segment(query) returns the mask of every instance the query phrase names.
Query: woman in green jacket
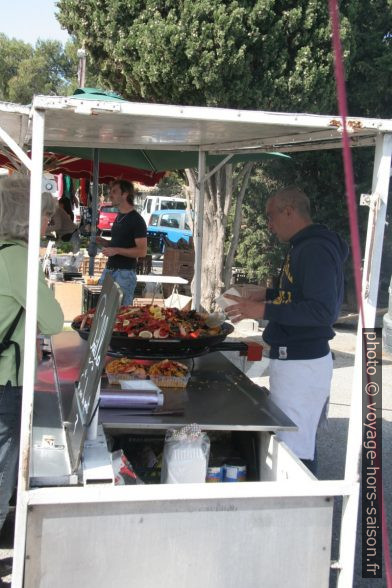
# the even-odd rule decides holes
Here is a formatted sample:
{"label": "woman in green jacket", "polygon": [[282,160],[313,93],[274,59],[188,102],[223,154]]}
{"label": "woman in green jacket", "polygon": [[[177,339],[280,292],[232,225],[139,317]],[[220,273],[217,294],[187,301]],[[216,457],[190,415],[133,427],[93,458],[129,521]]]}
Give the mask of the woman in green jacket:
{"label": "woman in green jacket", "polygon": [[[9,501],[16,483],[18,464],[23,370],[27,265],[27,246],[29,223],[29,178],[18,174],[0,178],[0,530],[7,516]],[[63,324],[63,313],[51,290],[46,285],[44,274],[37,258],[37,270],[39,274],[38,291],[37,328],[40,333],[51,335],[61,331]],[[42,198],[42,212],[41,235],[44,235],[49,221],[56,209],[55,199],[48,193],[43,193]]]}

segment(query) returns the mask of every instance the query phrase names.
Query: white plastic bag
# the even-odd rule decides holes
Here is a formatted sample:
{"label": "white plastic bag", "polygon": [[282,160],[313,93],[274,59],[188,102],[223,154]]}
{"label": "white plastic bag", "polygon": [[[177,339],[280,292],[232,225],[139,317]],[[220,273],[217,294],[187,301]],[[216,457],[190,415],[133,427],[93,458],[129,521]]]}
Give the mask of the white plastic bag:
{"label": "white plastic bag", "polygon": [[163,455],[161,477],[161,483],[201,483],[205,482],[210,450],[210,442],[206,433],[202,432],[199,425],[193,424],[185,426],[178,430],[169,429],[166,434]]}

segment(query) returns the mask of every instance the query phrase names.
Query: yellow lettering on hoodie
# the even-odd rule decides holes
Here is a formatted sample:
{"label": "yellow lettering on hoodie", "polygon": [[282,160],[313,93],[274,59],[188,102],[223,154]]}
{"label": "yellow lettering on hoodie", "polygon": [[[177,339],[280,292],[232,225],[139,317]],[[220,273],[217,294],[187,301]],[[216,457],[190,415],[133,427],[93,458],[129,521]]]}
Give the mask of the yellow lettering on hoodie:
{"label": "yellow lettering on hoodie", "polygon": [[274,304],[287,304],[292,302],[292,293],[289,291],[280,290],[278,296],[271,302]]}
{"label": "yellow lettering on hoodie", "polygon": [[285,261],[283,268],[282,275],[280,281],[280,286],[282,286],[283,278],[284,275],[292,285],[293,281],[293,277],[290,271],[290,255],[288,254]]}

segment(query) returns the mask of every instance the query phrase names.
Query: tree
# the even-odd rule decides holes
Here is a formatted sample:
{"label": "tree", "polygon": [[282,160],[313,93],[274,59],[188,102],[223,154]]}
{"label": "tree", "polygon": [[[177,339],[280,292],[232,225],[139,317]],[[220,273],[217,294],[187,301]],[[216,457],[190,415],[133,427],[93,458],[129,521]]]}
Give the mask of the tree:
{"label": "tree", "polygon": [[186,180],[185,173],[181,170],[171,172],[165,175],[159,183],[153,188],[149,190],[149,193],[153,193],[171,196],[179,196],[186,197],[186,186],[185,188]]}
{"label": "tree", "polygon": [[0,96],[2,100],[25,104],[31,103],[34,94],[58,95],[69,94],[71,87],[72,76],[76,78],[76,60],[69,55],[69,47],[64,49],[61,43],[57,41],[47,41],[39,40],[35,47],[31,45],[15,39],[9,39],[4,35],[0,33]]}
{"label": "tree", "polygon": [[[310,0],[146,0],[59,0],[59,20],[79,41],[84,43],[93,64],[99,65],[101,81],[106,88],[116,90],[129,99],[173,103],[296,112],[337,113],[328,9],[327,3]],[[343,41],[350,113],[358,115],[386,116],[392,98],[390,41],[392,13],[389,0],[348,0],[341,4],[341,36]],[[331,192],[339,203],[344,202],[344,185],[341,167],[336,182],[337,191],[330,191],[330,168],[339,167],[340,153],[333,152],[322,157],[318,153],[297,157],[297,179],[321,199]],[[223,168],[208,184],[206,198],[205,234],[213,239],[226,233],[233,195],[233,178]],[[203,303],[207,308],[224,283],[223,247],[214,248],[217,271],[212,271],[210,261],[205,260],[204,271]],[[234,222],[237,230],[241,219],[234,215]],[[188,172],[189,182],[194,181],[194,173]],[[362,181],[361,168],[358,172],[358,183]],[[316,169],[317,173],[311,177],[308,171]],[[228,250],[230,260],[235,247]],[[250,176],[242,172],[244,180]],[[243,191],[238,187],[240,198]]]}
{"label": "tree", "polygon": [[[265,212],[266,202],[270,194],[283,185],[291,184],[290,171],[293,175],[293,165],[285,166],[279,166],[279,162],[269,162],[257,168],[251,179],[244,202],[241,239],[236,252],[235,263],[244,270],[248,277],[264,284],[277,277],[283,256],[284,249],[271,234],[268,230]],[[278,176],[281,180],[271,179]]]}
{"label": "tree", "polygon": [[[78,59],[76,53],[78,48],[73,41],[69,41],[63,46],[59,41],[45,40],[38,40],[35,47],[22,41],[14,39],[8,39],[5,35],[0,33],[0,100],[25,104],[31,104],[34,94],[53,95],[70,95],[77,87],[77,69]],[[92,65],[88,71],[87,84],[96,85],[96,73]]]}
{"label": "tree", "polygon": [[2,33],[0,33],[0,100],[5,101],[10,100],[9,92],[8,88],[10,80],[17,76],[19,63],[32,57],[33,51],[32,46],[16,39],[8,39],[8,37]]}

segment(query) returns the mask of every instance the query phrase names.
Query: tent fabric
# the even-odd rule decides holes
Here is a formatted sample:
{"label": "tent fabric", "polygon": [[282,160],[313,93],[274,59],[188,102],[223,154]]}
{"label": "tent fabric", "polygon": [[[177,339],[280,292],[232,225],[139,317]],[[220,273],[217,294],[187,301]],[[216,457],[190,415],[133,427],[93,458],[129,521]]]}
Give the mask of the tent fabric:
{"label": "tent fabric", "polygon": [[[92,180],[93,176],[93,157],[92,150],[90,150],[90,160],[88,157],[84,158],[73,157],[68,155],[61,155],[53,153],[45,153],[44,166],[45,170],[55,174],[64,173],[74,178],[83,178]],[[140,169],[127,165],[119,165],[115,163],[110,163],[102,161],[100,152],[99,175],[99,181],[102,183],[108,183],[114,179],[119,178],[138,182],[147,186],[153,186],[163,178],[164,172],[155,173],[151,171]]]}
{"label": "tent fabric", "polygon": [[[177,151],[129,149],[111,149],[99,148],[100,162],[129,166],[143,170],[151,171],[156,173],[161,172],[198,167],[198,151]],[[278,157],[291,161],[291,157],[280,153],[257,153],[253,154],[239,154],[235,155],[231,158],[230,163],[256,162]],[[78,157],[84,160],[92,159],[92,148],[50,147],[53,153],[68,155]],[[206,159],[206,165],[210,167],[214,167],[223,160],[225,156],[207,154]]]}
{"label": "tent fabric", "polygon": [[[93,155],[92,150],[86,150],[86,158],[82,159],[75,155],[71,156],[47,152],[44,153],[44,171],[55,175],[60,174],[65,174],[75,179],[82,178],[92,181],[93,175]],[[155,173],[148,170],[139,169],[129,166],[112,163],[107,163],[100,161],[99,170],[99,181],[102,183],[108,183],[117,178],[125,179],[129,181],[135,181],[147,186],[154,186],[163,178],[164,172]],[[15,162],[14,158],[5,153],[0,153],[0,166],[12,171],[19,169],[19,165]]]}
{"label": "tent fabric", "polygon": [[97,88],[86,88],[78,88],[73,92],[73,97],[88,100],[112,101],[117,100],[126,101],[122,96],[115,92],[107,91]]}

